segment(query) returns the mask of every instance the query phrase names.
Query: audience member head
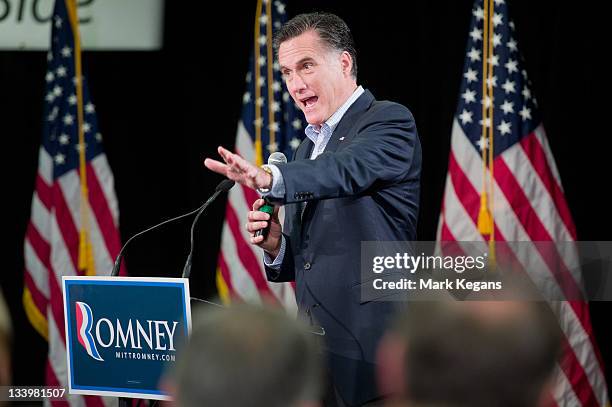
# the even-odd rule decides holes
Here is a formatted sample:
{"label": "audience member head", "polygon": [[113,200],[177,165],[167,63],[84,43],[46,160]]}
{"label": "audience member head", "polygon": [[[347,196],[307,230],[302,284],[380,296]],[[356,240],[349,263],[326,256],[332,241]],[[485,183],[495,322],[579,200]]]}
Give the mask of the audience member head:
{"label": "audience member head", "polygon": [[179,355],[175,374],[176,402],[181,407],[221,406],[228,407],[292,407],[318,406],[321,376],[318,353],[311,334],[304,327],[281,311],[252,305],[241,304],[226,308],[208,309],[194,315],[191,337],[186,347]]}
{"label": "audience member head", "polygon": [[395,325],[382,341],[379,351],[379,381],[382,391],[392,395],[392,399],[405,401],[410,406],[497,407],[533,407],[545,405],[551,388],[553,368],[560,352],[560,332],[556,319],[547,303],[501,301],[442,301],[438,302],[415,302],[397,320]]}

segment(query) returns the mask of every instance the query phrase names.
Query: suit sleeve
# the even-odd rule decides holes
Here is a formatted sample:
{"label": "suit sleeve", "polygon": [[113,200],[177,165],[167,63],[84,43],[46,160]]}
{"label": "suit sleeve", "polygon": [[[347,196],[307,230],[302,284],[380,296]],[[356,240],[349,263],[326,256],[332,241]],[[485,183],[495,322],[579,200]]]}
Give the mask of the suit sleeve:
{"label": "suit sleeve", "polygon": [[290,237],[286,234],[282,233],[285,240],[285,250],[280,267],[271,267],[263,263],[268,281],[275,282],[286,282],[295,281],[294,257],[292,251]]}
{"label": "suit sleeve", "polygon": [[305,201],[343,197],[357,195],[369,189],[376,183],[392,183],[401,181],[407,178],[414,160],[415,150],[419,142],[413,117],[407,108],[398,104],[389,104],[372,115],[368,124],[360,128],[348,146],[336,152],[325,152],[313,160],[300,160],[278,165],[283,177],[286,191],[283,203],[291,203]]}

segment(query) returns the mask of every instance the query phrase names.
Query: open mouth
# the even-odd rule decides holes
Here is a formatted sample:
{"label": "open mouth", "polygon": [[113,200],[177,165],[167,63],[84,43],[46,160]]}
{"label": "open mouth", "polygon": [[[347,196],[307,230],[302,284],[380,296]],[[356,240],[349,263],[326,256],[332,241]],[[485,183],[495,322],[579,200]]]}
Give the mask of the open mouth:
{"label": "open mouth", "polygon": [[312,96],[301,100],[302,105],[305,109],[309,109],[313,107],[316,103],[318,99],[318,97],[316,96]]}

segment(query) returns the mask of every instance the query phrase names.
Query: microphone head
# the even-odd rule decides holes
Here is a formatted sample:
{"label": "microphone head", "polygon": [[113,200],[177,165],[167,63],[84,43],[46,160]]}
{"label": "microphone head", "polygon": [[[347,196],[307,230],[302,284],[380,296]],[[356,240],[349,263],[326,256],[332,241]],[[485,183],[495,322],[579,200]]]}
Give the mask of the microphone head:
{"label": "microphone head", "polygon": [[287,159],[285,155],[281,152],[274,152],[269,156],[268,161],[268,165],[274,165],[287,163]]}
{"label": "microphone head", "polygon": [[228,191],[235,185],[235,181],[229,179],[225,179],[218,184],[215,190],[215,192],[224,192]]}

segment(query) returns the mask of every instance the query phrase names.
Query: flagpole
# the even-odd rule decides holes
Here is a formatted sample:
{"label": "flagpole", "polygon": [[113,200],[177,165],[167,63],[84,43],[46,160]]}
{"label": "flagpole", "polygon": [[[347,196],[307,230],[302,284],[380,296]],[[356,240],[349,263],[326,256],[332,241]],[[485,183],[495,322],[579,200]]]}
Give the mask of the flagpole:
{"label": "flagpole", "polygon": [[255,121],[255,139],[254,143],[255,147],[255,164],[260,167],[263,163],[263,154],[261,136],[261,130],[263,123],[260,100],[261,100],[260,79],[260,53],[258,47],[259,47],[260,33],[260,25],[259,21],[262,13],[262,0],[258,0],[255,19],[253,64],[255,97],[254,101]]}
{"label": "flagpole", "polygon": [[493,24],[494,4],[494,0],[484,0],[488,2],[488,13],[486,22],[488,25],[488,36],[487,40],[488,44],[489,54],[487,61],[488,68],[487,75],[488,94],[491,102],[488,107],[489,112],[488,116],[489,122],[488,132],[489,136],[488,150],[489,156],[489,195],[488,210],[490,218],[489,249],[489,268],[494,269],[496,265],[495,242],[495,222],[493,206],[494,190],[494,111],[493,74],[493,67],[492,60],[494,52],[493,36],[494,28]]}
{"label": "flagpole", "polygon": [[81,222],[79,236],[78,269],[85,272],[86,275],[96,275],[95,271],[93,249],[89,237],[89,222],[88,211],[89,207],[86,159],[86,147],[84,138],[83,117],[83,98],[82,75],[81,46],[78,25],[77,7],[75,0],[65,0],[74,40],[74,47],[75,75],[74,82],[76,90],[77,102],[77,128],[79,141],[78,145],[79,157],[79,169],[81,197],[80,204],[80,214]]}
{"label": "flagpole", "polygon": [[[477,220],[477,226],[480,233],[484,235],[489,235],[492,227],[491,222],[491,215],[489,209],[487,191],[487,152],[489,148],[489,142],[487,130],[487,110],[486,103],[488,90],[486,84],[486,78],[488,78],[488,71],[490,67],[488,62],[489,46],[489,33],[487,24],[483,24],[483,56],[482,67],[483,71],[482,80],[482,102],[481,125],[481,147],[482,169],[482,188],[480,200],[480,207]],[[484,12],[485,18],[488,18],[488,1],[484,0]]]}

